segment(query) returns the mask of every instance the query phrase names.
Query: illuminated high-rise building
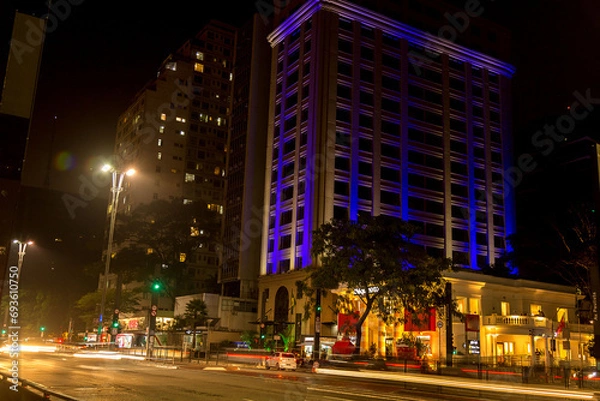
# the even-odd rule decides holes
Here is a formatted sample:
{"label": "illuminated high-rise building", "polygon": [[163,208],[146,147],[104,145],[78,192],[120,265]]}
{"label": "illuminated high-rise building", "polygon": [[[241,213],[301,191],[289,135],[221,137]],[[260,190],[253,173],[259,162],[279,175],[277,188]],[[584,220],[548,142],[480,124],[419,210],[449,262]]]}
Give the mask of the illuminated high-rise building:
{"label": "illuminated high-rise building", "polygon": [[[141,90],[118,120],[115,148],[116,162],[122,170],[133,166],[136,170],[135,177],[127,180],[118,213],[128,213],[141,204],[148,204],[155,200],[168,200],[181,199],[182,203],[200,202],[206,204],[209,210],[222,214],[224,201],[226,152],[233,72],[234,49],[236,29],[230,25],[212,20],[193,38],[186,42],[163,62],[155,78]],[[194,255],[189,255],[186,288],[179,289],[184,292],[201,292],[208,276],[216,277],[219,262],[215,245],[200,250]]]}
{"label": "illuminated high-rise building", "polygon": [[[512,66],[483,52],[459,45],[449,37],[428,33],[393,18],[394,12],[386,13],[382,2],[331,0],[311,0],[290,5],[290,11],[279,13],[280,21],[267,38],[273,48],[265,194],[265,216],[262,242],[260,318],[266,321],[296,323],[296,336],[313,333],[310,322],[303,321],[297,281],[303,277],[303,269],[311,264],[312,231],[333,218],[355,219],[361,214],[396,216],[419,227],[421,233],[414,239],[432,255],[450,258],[467,268],[476,269],[493,264],[507,249],[506,237],[515,231],[514,192],[504,172],[512,165],[510,83],[514,70]],[[508,34],[498,27],[498,40],[508,38]],[[323,308],[323,321],[330,320],[328,308]]]}

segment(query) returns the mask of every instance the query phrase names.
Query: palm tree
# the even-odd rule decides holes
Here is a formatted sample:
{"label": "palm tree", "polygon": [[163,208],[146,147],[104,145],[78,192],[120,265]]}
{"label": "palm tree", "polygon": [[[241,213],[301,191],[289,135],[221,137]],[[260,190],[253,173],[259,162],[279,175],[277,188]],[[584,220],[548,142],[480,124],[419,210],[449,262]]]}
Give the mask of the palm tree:
{"label": "palm tree", "polygon": [[196,326],[207,317],[208,313],[206,303],[201,299],[193,299],[186,304],[186,308],[184,316],[186,320],[192,324],[193,338],[192,349],[196,349]]}

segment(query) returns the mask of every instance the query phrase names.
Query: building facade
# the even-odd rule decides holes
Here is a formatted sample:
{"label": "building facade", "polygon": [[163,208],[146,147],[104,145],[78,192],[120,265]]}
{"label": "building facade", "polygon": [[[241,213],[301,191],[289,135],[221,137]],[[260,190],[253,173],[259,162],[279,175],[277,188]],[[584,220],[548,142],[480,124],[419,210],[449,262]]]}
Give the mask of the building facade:
{"label": "building facade", "polygon": [[257,280],[259,273],[264,195],[264,165],[266,156],[267,124],[269,98],[270,58],[270,48],[266,40],[267,26],[256,15],[239,29],[236,44],[230,134],[228,146],[226,193],[223,232],[223,254],[219,277],[223,295],[251,299],[256,303],[258,298],[258,289]]}
{"label": "building facade", "polygon": [[[397,216],[419,227],[421,232],[415,239],[431,256],[448,257],[469,270],[493,264],[507,249],[506,237],[515,231],[514,192],[504,178],[504,170],[511,165],[510,82],[514,69],[511,65],[482,53],[458,45],[443,37],[437,37],[350,1],[313,0],[299,4],[267,37],[273,49],[265,193],[260,280],[261,296],[260,318],[265,321],[296,321],[292,309],[279,307],[278,294],[287,293],[290,301],[298,293],[295,283],[305,267],[311,265],[311,232],[333,218],[354,219],[361,214]],[[305,321],[297,332],[301,338],[314,333],[313,322]]]}
{"label": "building facade", "polygon": [[[226,152],[228,133],[228,119],[230,114],[236,29],[226,24],[211,20],[194,38],[186,42],[162,63],[156,77],[141,90],[118,120],[115,150],[117,166],[122,169],[135,167],[136,175],[124,183],[126,187],[119,206],[119,213],[128,213],[141,204],[148,204],[156,200],[180,200],[184,203],[199,202],[205,204],[209,210],[222,214],[224,201]],[[192,293],[204,290],[202,286],[207,278],[207,272],[216,279],[219,261],[216,245],[201,249],[193,255],[187,255],[188,264],[186,286],[182,291]]]}

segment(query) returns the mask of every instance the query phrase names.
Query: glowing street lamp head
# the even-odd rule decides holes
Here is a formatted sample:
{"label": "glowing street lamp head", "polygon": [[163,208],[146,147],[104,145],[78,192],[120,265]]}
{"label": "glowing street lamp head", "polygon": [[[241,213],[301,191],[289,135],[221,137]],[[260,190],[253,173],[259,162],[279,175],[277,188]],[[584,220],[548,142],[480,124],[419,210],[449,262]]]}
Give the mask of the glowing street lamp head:
{"label": "glowing street lamp head", "polygon": [[131,176],[135,174],[136,172],[136,170],[132,168],[130,168],[130,169],[126,171],[126,175],[129,176]]}
{"label": "glowing street lamp head", "polygon": [[103,165],[101,169],[102,169],[103,172],[108,172],[113,170],[113,167],[111,165],[107,164]]}
{"label": "glowing street lamp head", "polygon": [[18,244],[23,244],[32,245],[35,243],[32,241],[23,242],[16,239],[15,240],[14,238],[13,243]]}

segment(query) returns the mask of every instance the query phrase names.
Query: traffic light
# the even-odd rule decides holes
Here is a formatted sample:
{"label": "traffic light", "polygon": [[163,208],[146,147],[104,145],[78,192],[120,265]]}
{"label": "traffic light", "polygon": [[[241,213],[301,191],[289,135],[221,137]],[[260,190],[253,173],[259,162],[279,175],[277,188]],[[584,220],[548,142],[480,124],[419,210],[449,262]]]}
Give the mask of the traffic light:
{"label": "traffic light", "polygon": [[457,349],[455,345],[455,335],[456,334],[452,333],[452,341],[451,345],[452,349],[452,354],[455,355],[457,354]]}
{"label": "traffic light", "polygon": [[118,320],[112,322],[112,327],[115,328],[119,328],[119,324]]}
{"label": "traffic light", "polygon": [[163,286],[161,281],[158,279],[156,279],[152,281],[151,285],[151,289],[153,292],[157,292],[161,291]]}
{"label": "traffic light", "polygon": [[43,326],[41,326],[40,329],[41,332],[44,332],[45,331],[45,327]]}
{"label": "traffic light", "polygon": [[6,329],[2,329],[1,334],[4,335],[7,333]]}

